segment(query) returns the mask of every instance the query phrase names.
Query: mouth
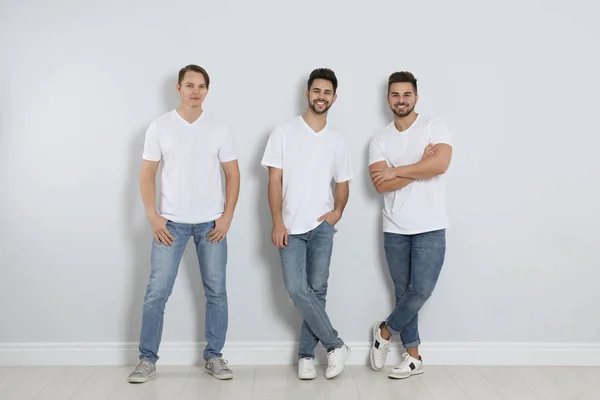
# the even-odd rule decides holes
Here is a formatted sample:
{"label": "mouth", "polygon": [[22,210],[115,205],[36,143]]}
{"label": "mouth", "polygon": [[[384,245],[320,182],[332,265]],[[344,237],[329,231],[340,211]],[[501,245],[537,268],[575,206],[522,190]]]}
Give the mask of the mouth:
{"label": "mouth", "polygon": [[402,104],[399,104],[395,105],[395,108],[398,109],[403,110],[408,108],[408,105]]}
{"label": "mouth", "polygon": [[315,101],[314,104],[321,107],[325,107],[327,104],[327,102],[323,101]]}

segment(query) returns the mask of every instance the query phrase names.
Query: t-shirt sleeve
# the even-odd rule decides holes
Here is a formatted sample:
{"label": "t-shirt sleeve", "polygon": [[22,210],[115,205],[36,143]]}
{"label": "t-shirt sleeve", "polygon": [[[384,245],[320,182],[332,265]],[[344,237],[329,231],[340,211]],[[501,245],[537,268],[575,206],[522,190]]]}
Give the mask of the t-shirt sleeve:
{"label": "t-shirt sleeve", "polygon": [[352,160],[351,154],[347,144],[345,140],[344,140],[340,148],[336,162],[334,173],[334,179],[336,183],[339,183],[349,181],[353,179]]}
{"label": "t-shirt sleeve", "polygon": [[380,140],[377,136],[373,136],[370,141],[369,145],[368,156],[368,166],[378,162],[387,160],[384,156],[383,149],[381,145]]}
{"label": "t-shirt sleeve", "polygon": [[436,118],[431,122],[430,129],[430,142],[433,144],[446,143],[444,144],[452,145],[449,129],[447,123],[444,119],[440,118]]}
{"label": "t-shirt sleeve", "polygon": [[148,128],[145,135],[144,150],[143,148],[142,159],[150,161],[160,161],[162,156],[159,141],[159,130],[155,122],[152,122]]}
{"label": "t-shirt sleeve", "polygon": [[283,161],[284,139],[283,133],[280,129],[275,129],[270,135],[261,161],[261,165],[265,168],[273,167],[276,168],[283,169]]}
{"label": "t-shirt sleeve", "polygon": [[237,160],[237,156],[235,143],[235,139],[228,125],[226,125],[224,131],[223,140],[219,149],[218,158],[221,163]]}

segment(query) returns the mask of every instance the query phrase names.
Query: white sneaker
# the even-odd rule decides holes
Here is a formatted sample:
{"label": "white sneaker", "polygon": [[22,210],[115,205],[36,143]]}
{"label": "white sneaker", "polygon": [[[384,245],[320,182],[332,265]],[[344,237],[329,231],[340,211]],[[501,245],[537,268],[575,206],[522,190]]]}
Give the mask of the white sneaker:
{"label": "white sneaker", "polygon": [[325,375],[327,379],[333,378],[340,374],[343,370],[345,363],[349,357],[351,350],[345,343],[341,348],[337,348],[327,353],[328,367],[327,367]]}
{"label": "white sneaker", "polygon": [[391,340],[386,340],[382,338],[380,326],[383,321],[378,321],[373,326],[373,342],[370,353],[370,360],[372,368],[376,371],[380,370],[384,367],[388,353],[389,345]]}
{"label": "white sneaker", "polygon": [[407,352],[402,355],[402,360],[400,364],[393,369],[388,375],[390,378],[399,379],[407,378],[413,375],[419,374],[423,374],[423,365],[421,357],[418,359],[411,357]]}
{"label": "white sneaker", "polygon": [[316,378],[316,371],[313,358],[307,357],[299,359],[298,365],[298,379],[303,380],[310,380]]}

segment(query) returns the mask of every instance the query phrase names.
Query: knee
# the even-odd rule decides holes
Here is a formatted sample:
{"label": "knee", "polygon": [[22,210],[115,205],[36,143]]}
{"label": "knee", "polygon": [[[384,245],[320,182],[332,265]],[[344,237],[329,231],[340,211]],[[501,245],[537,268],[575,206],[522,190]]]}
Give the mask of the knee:
{"label": "knee", "polygon": [[420,303],[425,303],[430,297],[432,293],[432,291],[428,290],[425,288],[419,288],[414,286],[410,286],[408,290],[411,295],[414,299],[416,301]]}
{"label": "knee", "polygon": [[290,297],[294,304],[296,304],[306,298],[307,294],[307,290],[308,288],[306,284],[300,281],[294,281],[290,282],[286,282],[286,288],[288,292],[289,297]]}
{"label": "knee", "polygon": [[206,290],[205,288],[205,296],[207,300],[207,302],[215,304],[223,304],[227,303],[227,294],[226,290],[212,291],[214,290]]}
{"label": "knee", "polygon": [[147,287],[145,299],[145,306],[152,306],[164,304],[167,302],[170,295],[169,291],[167,288],[152,284]]}
{"label": "knee", "polygon": [[322,298],[320,297],[325,297],[327,293],[328,286],[327,282],[322,282],[322,283],[315,285],[311,285],[311,288],[317,297]]}

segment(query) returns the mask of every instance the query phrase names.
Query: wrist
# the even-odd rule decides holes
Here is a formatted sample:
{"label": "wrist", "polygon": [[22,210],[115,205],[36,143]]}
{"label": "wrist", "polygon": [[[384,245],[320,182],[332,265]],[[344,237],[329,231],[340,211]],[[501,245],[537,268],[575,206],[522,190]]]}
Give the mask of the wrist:
{"label": "wrist", "polygon": [[157,213],[156,209],[147,209],[146,212],[147,218],[150,219],[157,218],[155,217],[159,216],[158,211]]}
{"label": "wrist", "polygon": [[232,220],[233,218],[233,211],[228,211],[226,209],[222,215],[222,217],[226,218],[227,219]]}

